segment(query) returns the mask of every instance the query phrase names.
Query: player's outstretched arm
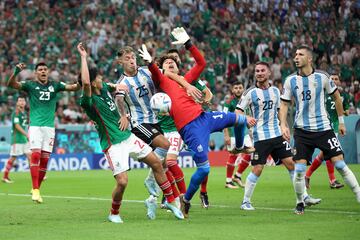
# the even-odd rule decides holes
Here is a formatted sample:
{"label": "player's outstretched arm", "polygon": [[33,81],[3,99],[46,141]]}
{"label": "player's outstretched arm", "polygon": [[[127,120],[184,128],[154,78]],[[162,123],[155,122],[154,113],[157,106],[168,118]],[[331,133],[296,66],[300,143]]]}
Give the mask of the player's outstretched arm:
{"label": "player's outstretched arm", "polygon": [[186,89],[188,95],[189,95],[200,102],[202,98],[202,92],[194,86],[187,82],[185,78],[184,77],[174,73],[167,71],[165,71],[164,74],[166,76],[170,79],[174,80],[175,81],[179,84]]}
{"label": "player's outstretched arm", "polygon": [[81,57],[81,79],[83,90],[85,96],[91,97],[92,93],[91,92],[91,87],[89,71],[87,63],[87,53],[81,42],[76,46]]}
{"label": "player's outstretched arm", "polygon": [[343,136],[346,134],[346,130],[344,122],[344,111],[342,101],[340,94],[338,90],[336,90],[331,96],[335,102],[335,107],[337,112],[339,123],[339,133],[342,137]]}
{"label": "player's outstretched arm", "polygon": [[65,91],[77,91],[81,89],[81,85],[78,83],[74,83],[76,84],[66,84],[65,87]]}
{"label": "player's outstretched arm", "polygon": [[21,82],[17,81],[16,78],[16,76],[27,66],[23,63],[20,63],[16,65],[13,73],[10,77],[7,83],[7,86],[18,90],[22,88],[22,86]]}
{"label": "player's outstretched arm", "polygon": [[189,36],[186,31],[183,27],[179,27],[174,29],[171,33],[171,35],[177,40],[171,43],[179,46],[179,44],[184,45],[186,49],[190,51],[192,56],[194,57],[196,64],[191,68],[189,72],[186,73],[185,78],[190,83],[196,80],[200,77],[200,75],[205,68],[206,64],[205,58],[203,56],[200,52],[192,43]]}
{"label": "player's outstretched arm", "polygon": [[287,125],[287,117],[289,102],[283,101],[282,99],[281,103],[280,108],[278,115],[279,115],[280,125],[282,133],[283,136],[286,141],[290,142],[290,131]]}
{"label": "player's outstretched arm", "polygon": [[138,49],[139,55],[148,65],[150,71],[152,76],[151,77],[155,84],[159,85],[163,75],[158,67],[153,61],[152,57],[148,51],[145,45],[146,44],[142,44],[142,48],[140,49]]}

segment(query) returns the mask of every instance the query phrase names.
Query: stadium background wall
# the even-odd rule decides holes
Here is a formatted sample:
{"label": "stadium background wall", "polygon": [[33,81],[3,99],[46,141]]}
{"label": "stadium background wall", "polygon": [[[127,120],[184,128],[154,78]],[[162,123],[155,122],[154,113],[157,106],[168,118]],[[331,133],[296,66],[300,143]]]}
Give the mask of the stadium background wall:
{"label": "stadium background wall", "polygon": [[[56,146],[48,165],[48,170],[52,171],[79,170],[102,169],[108,169],[108,165],[101,151],[98,141],[97,135],[93,129],[87,129],[84,131],[85,127],[81,125],[64,125],[58,127],[56,139]],[[360,115],[351,115],[345,118],[347,133],[345,137],[339,137],[342,146],[345,154],[345,159],[347,163],[360,163]],[[211,139],[215,142],[215,146],[216,151],[211,151],[209,157],[211,166],[225,166],[228,156],[227,151],[217,151],[223,144],[223,134],[219,132],[211,135]],[[185,167],[195,167],[191,153],[182,151],[178,159],[180,166]],[[18,167],[12,171],[29,171],[28,163],[24,156],[18,158]],[[9,157],[8,153],[0,153],[0,168],[2,172]],[[4,136],[9,142],[10,136],[10,127],[0,127],[0,137]],[[132,159],[129,159],[131,169],[142,168],[146,168],[147,166]],[[71,148],[68,146],[77,146],[77,148]],[[76,142],[76,144],[71,144],[71,142]],[[318,153],[315,151],[314,155]],[[66,154],[60,154],[64,152]]]}

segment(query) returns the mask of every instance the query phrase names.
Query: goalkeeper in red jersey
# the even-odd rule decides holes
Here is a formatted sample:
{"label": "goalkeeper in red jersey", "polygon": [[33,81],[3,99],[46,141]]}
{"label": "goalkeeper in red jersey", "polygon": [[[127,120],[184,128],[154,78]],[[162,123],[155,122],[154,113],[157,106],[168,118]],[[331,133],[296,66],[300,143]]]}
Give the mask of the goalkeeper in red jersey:
{"label": "goalkeeper in red jersey", "polygon": [[[210,171],[210,167],[208,159],[208,145],[210,137],[210,133],[223,130],[223,129],[235,125],[236,147],[241,152],[246,125],[253,126],[256,122],[255,118],[242,116],[234,113],[214,112],[204,112],[201,105],[188,95],[186,89],[193,87],[191,83],[199,77],[206,65],[206,61],[199,51],[191,42],[189,37],[184,28],[176,28],[171,33],[176,40],[173,44],[184,44],[186,49],[190,51],[196,62],[195,66],[183,77],[177,75],[178,69],[174,60],[170,58],[165,60],[162,65],[165,72],[168,76],[162,74],[144,45],[139,51],[141,56],[149,65],[149,69],[152,74],[152,78],[156,85],[163,91],[168,94],[172,101],[170,115],[174,120],[176,126],[182,138],[194,155],[193,159],[197,165],[197,169],[193,175],[185,195],[181,200],[182,210],[185,216],[188,217],[190,206],[190,201],[198,189],[200,184],[208,175]],[[181,87],[178,82],[182,82]]]}

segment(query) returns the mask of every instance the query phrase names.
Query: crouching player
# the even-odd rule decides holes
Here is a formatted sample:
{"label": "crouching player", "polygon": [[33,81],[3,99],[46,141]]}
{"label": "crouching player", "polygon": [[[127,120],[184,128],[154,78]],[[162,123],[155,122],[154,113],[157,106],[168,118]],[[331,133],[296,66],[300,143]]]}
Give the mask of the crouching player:
{"label": "crouching player", "polygon": [[[171,186],[165,175],[160,161],[152,151],[150,147],[128,130],[121,131],[118,127],[119,115],[109,90],[115,90],[115,86],[103,83],[101,76],[97,75],[96,70],[92,69],[89,71],[86,60],[87,54],[81,43],[79,43],[78,50],[81,56],[81,79],[83,90],[83,95],[81,99],[81,105],[89,117],[94,123],[99,134],[101,146],[112,170],[116,181],[116,185],[112,194],[112,206],[107,220],[116,223],[121,223],[123,222],[119,214],[119,211],[123,195],[128,182],[127,170],[129,170],[128,159],[131,156],[147,164],[153,171],[156,180],[167,200],[166,205],[174,214],[179,219],[183,219],[184,217],[180,210],[176,207]],[[116,89],[119,90],[127,90],[125,89]]]}

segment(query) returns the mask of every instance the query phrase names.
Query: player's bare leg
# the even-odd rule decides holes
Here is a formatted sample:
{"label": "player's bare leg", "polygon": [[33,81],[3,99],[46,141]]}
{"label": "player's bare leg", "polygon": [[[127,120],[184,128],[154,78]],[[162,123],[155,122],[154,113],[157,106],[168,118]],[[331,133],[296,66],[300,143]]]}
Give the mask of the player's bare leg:
{"label": "player's bare leg", "polygon": [[110,215],[109,213],[108,219],[110,222],[117,223],[123,223],[123,221],[120,216],[119,211],[123,197],[123,195],[128,183],[128,177],[127,172],[123,172],[115,176],[116,184],[113,191],[112,196],[112,206],[110,210]]}

